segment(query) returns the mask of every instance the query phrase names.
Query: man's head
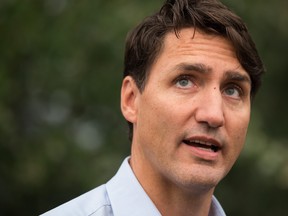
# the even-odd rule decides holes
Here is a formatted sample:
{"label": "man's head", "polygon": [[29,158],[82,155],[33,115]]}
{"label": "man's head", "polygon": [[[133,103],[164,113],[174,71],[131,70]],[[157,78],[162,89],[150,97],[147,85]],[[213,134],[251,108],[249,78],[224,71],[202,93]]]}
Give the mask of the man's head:
{"label": "man's head", "polygon": [[[216,0],[167,0],[158,13],[148,17],[133,30],[128,36],[126,46],[124,68],[124,77],[129,76],[133,78],[141,92],[145,89],[145,86],[151,67],[161,52],[163,45],[164,38],[169,32],[173,32],[177,35],[180,30],[187,27],[196,30],[200,30],[207,34],[218,35],[230,41],[235,51],[237,57],[242,67],[246,70],[250,77],[252,83],[251,92],[252,97],[255,95],[261,83],[261,76],[264,70],[263,65],[252,40],[243,21],[220,2]],[[133,125],[128,122],[130,130],[130,138],[132,138],[133,129]]]}
{"label": "man's head", "polygon": [[[214,188],[229,171],[238,157],[244,145],[250,119],[251,101],[260,84],[260,78],[263,71],[263,66],[258,54],[245,26],[241,20],[216,0],[203,0],[195,1],[179,0],[177,1],[168,1],[156,15],[148,18],[133,31],[128,38],[125,59],[125,72],[121,92],[121,110],[133,131],[131,157],[131,166],[142,186],[148,191],[148,195],[171,191],[180,191],[186,194],[213,193]],[[155,187],[162,191],[154,191]]]}

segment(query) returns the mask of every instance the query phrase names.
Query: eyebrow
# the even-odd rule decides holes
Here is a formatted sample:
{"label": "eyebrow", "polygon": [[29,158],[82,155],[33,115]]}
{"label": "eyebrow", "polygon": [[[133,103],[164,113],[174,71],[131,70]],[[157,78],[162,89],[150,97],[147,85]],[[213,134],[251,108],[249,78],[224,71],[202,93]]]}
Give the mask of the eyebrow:
{"label": "eyebrow", "polygon": [[250,84],[251,85],[252,83],[249,75],[247,74],[246,76],[246,73],[244,74],[237,71],[227,71],[224,76],[225,80],[231,80],[241,82],[246,82]]}
{"label": "eyebrow", "polygon": [[190,64],[185,63],[181,63],[177,65],[176,65],[175,69],[177,70],[184,71],[191,71],[203,73],[208,73],[212,71],[212,68],[209,67],[205,65],[200,63]]}

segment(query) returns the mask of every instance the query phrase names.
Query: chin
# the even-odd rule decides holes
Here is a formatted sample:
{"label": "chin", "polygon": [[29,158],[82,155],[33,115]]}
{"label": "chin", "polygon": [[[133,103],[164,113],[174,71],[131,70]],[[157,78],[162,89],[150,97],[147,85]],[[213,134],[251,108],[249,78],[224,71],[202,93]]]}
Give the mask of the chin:
{"label": "chin", "polygon": [[225,176],[227,172],[219,170],[215,170],[214,168],[209,168],[203,169],[203,167],[199,169],[178,170],[178,172],[171,173],[170,179],[174,179],[174,183],[178,185],[178,187],[182,188],[189,191],[209,191],[214,190],[214,189]]}

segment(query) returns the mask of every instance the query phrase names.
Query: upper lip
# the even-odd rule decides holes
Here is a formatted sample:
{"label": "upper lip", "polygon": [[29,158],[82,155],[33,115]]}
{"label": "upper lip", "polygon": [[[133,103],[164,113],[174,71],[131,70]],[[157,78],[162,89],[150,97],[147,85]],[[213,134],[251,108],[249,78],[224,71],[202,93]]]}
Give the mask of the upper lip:
{"label": "upper lip", "polygon": [[217,140],[213,138],[202,136],[196,136],[188,138],[187,138],[183,140],[183,142],[189,145],[193,145],[192,144],[196,145],[200,145],[210,147],[212,150],[217,151],[221,149],[222,147],[222,143]]}

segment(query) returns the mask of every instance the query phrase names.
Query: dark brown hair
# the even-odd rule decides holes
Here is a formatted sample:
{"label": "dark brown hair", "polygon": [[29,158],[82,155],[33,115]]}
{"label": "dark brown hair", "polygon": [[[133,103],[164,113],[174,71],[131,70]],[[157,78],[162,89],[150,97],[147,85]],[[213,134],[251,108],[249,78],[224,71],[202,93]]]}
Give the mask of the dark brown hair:
{"label": "dark brown hair", "polygon": [[[217,0],[166,0],[160,11],[148,17],[129,33],[127,39],[126,44],[124,64],[124,77],[131,76],[135,81],[140,92],[144,90],[146,81],[149,74],[149,70],[157,57],[163,45],[164,36],[169,32],[174,31],[177,36],[180,29],[188,27],[200,30],[208,34],[214,34],[219,35],[229,40],[232,44],[235,50],[238,59],[243,68],[248,72],[252,82],[251,95],[253,98],[261,84],[261,76],[264,72],[264,67],[255,46],[254,42],[249,34],[246,26],[242,19]],[[132,140],[133,125],[128,121],[130,132],[129,136]]]}

